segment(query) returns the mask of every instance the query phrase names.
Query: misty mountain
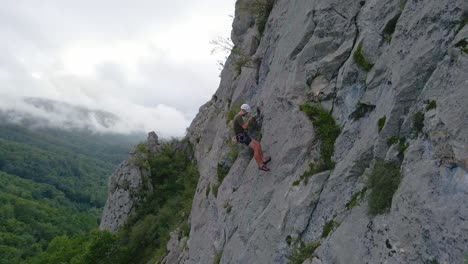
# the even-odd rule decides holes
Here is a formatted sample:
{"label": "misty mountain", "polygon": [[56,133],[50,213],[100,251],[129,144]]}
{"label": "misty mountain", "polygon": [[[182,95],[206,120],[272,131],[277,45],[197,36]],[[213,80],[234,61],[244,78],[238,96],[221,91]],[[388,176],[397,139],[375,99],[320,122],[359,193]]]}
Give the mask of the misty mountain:
{"label": "misty mountain", "polygon": [[14,123],[29,127],[57,127],[67,129],[81,129],[95,131],[99,131],[112,128],[120,121],[119,117],[109,112],[101,110],[90,109],[58,101],[42,98],[26,97],[20,102],[25,104],[17,109],[0,110],[0,123]]}

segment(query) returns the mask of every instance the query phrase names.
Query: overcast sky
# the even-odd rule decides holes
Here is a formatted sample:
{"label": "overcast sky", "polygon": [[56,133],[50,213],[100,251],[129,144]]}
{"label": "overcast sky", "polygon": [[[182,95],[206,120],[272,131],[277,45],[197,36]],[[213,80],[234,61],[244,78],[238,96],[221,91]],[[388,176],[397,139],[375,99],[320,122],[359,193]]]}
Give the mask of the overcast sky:
{"label": "overcast sky", "polygon": [[219,84],[219,70],[216,62],[223,54],[211,55],[210,41],[220,36],[226,37],[230,35],[235,0],[58,0],[0,0],[0,109],[12,108],[23,109],[17,98],[24,96],[48,98],[95,109],[107,110],[118,115],[125,125],[119,127],[120,131],[142,130],[147,131],[154,130],[165,136],[181,136],[203,103],[209,100]]}

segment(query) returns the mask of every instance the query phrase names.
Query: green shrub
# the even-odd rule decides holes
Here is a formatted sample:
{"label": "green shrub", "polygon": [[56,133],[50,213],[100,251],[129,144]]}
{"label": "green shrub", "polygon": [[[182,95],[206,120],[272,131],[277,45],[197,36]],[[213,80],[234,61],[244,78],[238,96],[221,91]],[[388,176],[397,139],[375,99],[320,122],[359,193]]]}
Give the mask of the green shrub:
{"label": "green shrub", "polygon": [[307,244],[302,241],[298,241],[292,249],[292,251],[287,258],[288,258],[289,262],[287,263],[292,264],[301,264],[307,259],[314,257],[314,252],[320,245],[320,243],[314,242],[309,243]]}
{"label": "green shrub", "polygon": [[300,181],[298,180],[295,181],[291,184],[294,186],[298,186],[300,183]]}
{"label": "green shrub", "polygon": [[213,264],[219,264],[221,261],[221,257],[222,259],[223,252],[221,252],[219,253],[215,256]]}
{"label": "green shrub", "polygon": [[399,149],[399,153],[402,154],[403,154],[405,150],[409,147],[409,143],[407,141],[406,143],[406,138],[402,137],[400,137],[398,144]]}
{"label": "green shrub", "polygon": [[361,67],[366,71],[370,71],[374,65],[375,64],[371,64],[365,57],[362,50],[362,44],[361,42],[358,46],[357,50],[354,52],[353,57],[354,61]]}
{"label": "green shrub", "polygon": [[317,137],[320,141],[320,161],[315,164],[311,164],[309,170],[305,172],[301,178],[306,179],[312,175],[319,172],[327,170],[333,169],[335,164],[332,160],[332,156],[334,151],[334,144],[336,139],[340,133],[340,129],[330,112],[325,109],[320,105],[310,104],[304,104],[300,106],[300,110],[304,112],[309,118],[312,121],[315,131]]}
{"label": "green shrub", "polygon": [[184,221],[179,228],[178,237],[179,242],[180,240],[180,239],[184,237],[188,237],[190,233],[190,226],[188,222],[189,221]]}
{"label": "green shrub", "polygon": [[387,141],[387,145],[390,146],[395,145],[393,144],[398,144],[398,147],[400,154],[403,154],[405,150],[409,147],[409,143],[406,142],[406,138],[405,137],[391,136]]}
{"label": "green shrub", "polygon": [[218,163],[217,168],[217,173],[218,183],[222,183],[222,182],[227,174],[229,173],[230,169],[230,167],[224,164]]}
{"label": "green shrub", "polygon": [[437,104],[435,100],[431,100],[426,107],[426,111],[428,111],[436,108],[437,106]]}
{"label": "green shrub", "polygon": [[212,192],[215,198],[217,198],[218,192],[220,185],[220,183],[216,183],[218,184],[212,186]]}
{"label": "green shrub", "polygon": [[403,11],[408,1],[409,0],[401,0],[400,5],[400,10]]}
{"label": "green shrub", "polygon": [[[456,33],[457,33],[464,28],[467,23],[468,25],[468,11],[465,11],[462,16],[460,22],[460,23],[456,31]],[[467,262],[466,264],[468,264]]]}
{"label": "green shrub", "polygon": [[401,180],[400,172],[400,168],[398,164],[391,162],[386,162],[381,160],[377,160],[375,165],[373,171],[370,176],[368,186],[371,191],[369,197],[369,214],[374,215],[381,214],[387,212],[391,205],[392,199],[394,194],[398,188]]}
{"label": "green shrub", "polygon": [[206,188],[205,194],[206,192],[206,198],[208,198],[211,188],[211,183],[208,183],[208,186]]}
{"label": "green shrub", "polygon": [[379,119],[377,124],[378,126],[378,132],[382,132],[381,131],[383,128],[386,122],[386,116],[383,116],[383,117]]}
{"label": "green shrub", "polygon": [[396,28],[396,25],[401,14],[402,13],[399,13],[388,22],[385,26],[383,30],[383,34],[384,38],[387,42],[390,42],[393,34]]}
{"label": "green shrub", "polygon": [[292,237],[289,235],[288,235],[285,240],[288,246],[290,246],[292,242]]}
{"label": "green shrub", "polygon": [[218,191],[218,190],[224,179],[228,174],[231,168],[233,163],[237,160],[239,154],[239,150],[236,145],[230,145],[231,149],[225,161],[217,164],[217,177],[218,181],[216,185],[213,185],[212,190],[215,197],[217,197]]}
{"label": "green shrub", "polygon": [[236,161],[239,155],[239,147],[238,149],[237,145],[233,144],[230,143],[231,150],[229,154],[228,153],[228,158],[233,164]]}
{"label": "green shrub", "polygon": [[140,168],[149,169],[148,159],[149,151],[146,144],[140,143],[142,144],[138,144],[135,150],[135,153],[130,161],[131,164]]}
{"label": "green shrub", "polygon": [[421,133],[424,126],[424,120],[425,118],[424,113],[420,112],[417,112],[413,117],[413,128],[416,133],[417,134]]}
{"label": "green shrub", "polygon": [[359,205],[362,200],[365,196],[367,189],[367,187],[364,187],[361,191],[357,192],[351,197],[350,201],[347,202],[345,206],[349,210]]}
{"label": "green shrub", "polygon": [[387,139],[387,145],[390,146],[391,146],[399,142],[399,137],[397,136],[393,136]]}
{"label": "green shrub", "polygon": [[240,111],[241,110],[240,107],[241,106],[240,104],[236,104],[231,108],[230,109],[226,114],[226,124],[229,124]]}
{"label": "green shrub", "polygon": [[244,2],[244,3],[241,7],[241,11],[247,12],[251,14],[255,17],[258,30],[259,34],[262,35],[265,29],[268,18],[273,8],[274,4],[274,0],[255,0],[248,2]]}
{"label": "green shrub", "polygon": [[323,225],[323,229],[321,237],[324,238],[328,237],[329,233],[335,229],[338,225],[338,223],[333,220],[329,220],[331,221],[326,222],[324,226]]}
{"label": "green shrub", "polygon": [[468,42],[465,37],[464,39],[461,40],[455,44],[455,47],[460,48],[464,53],[468,53]]}
{"label": "green shrub", "polygon": [[363,117],[368,113],[374,110],[376,106],[375,105],[371,105],[360,103],[358,103],[358,105],[356,109],[350,116],[350,118],[352,118],[355,120],[357,120]]}

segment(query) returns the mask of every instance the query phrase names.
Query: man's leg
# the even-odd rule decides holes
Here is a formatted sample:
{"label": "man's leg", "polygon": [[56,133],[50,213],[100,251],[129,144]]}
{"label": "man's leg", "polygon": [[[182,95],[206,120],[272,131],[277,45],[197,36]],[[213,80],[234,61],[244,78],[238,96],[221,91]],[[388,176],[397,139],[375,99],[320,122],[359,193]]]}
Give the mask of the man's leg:
{"label": "man's leg", "polygon": [[264,157],[263,152],[261,145],[258,141],[254,140],[251,141],[255,143],[255,147],[256,147],[259,153],[260,157],[262,161],[263,164],[266,160]]}
{"label": "man's leg", "polygon": [[258,146],[262,161],[265,162],[266,160],[263,154],[263,150],[260,143],[258,142],[257,141]]}
{"label": "man's leg", "polygon": [[259,146],[258,142],[254,140],[252,140],[252,141],[249,145],[250,148],[253,149],[254,153],[254,158],[256,161],[259,167],[262,167],[264,165],[263,160],[263,158],[260,150],[258,146]]}

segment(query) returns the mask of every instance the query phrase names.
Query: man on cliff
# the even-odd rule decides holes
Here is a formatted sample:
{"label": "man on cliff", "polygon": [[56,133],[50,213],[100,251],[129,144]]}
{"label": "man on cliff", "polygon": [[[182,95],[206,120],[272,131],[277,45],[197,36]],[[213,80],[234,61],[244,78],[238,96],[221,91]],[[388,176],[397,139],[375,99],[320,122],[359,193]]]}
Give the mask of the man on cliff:
{"label": "man on cliff", "polygon": [[233,123],[233,127],[237,142],[243,143],[253,149],[254,153],[254,157],[258,165],[260,170],[267,171],[271,170],[265,165],[271,161],[271,157],[265,158],[263,155],[261,144],[257,141],[250,138],[246,131],[251,123],[253,122],[254,118],[251,116],[245,124],[243,117],[250,113],[251,109],[249,105],[243,104],[240,111],[234,118]]}

